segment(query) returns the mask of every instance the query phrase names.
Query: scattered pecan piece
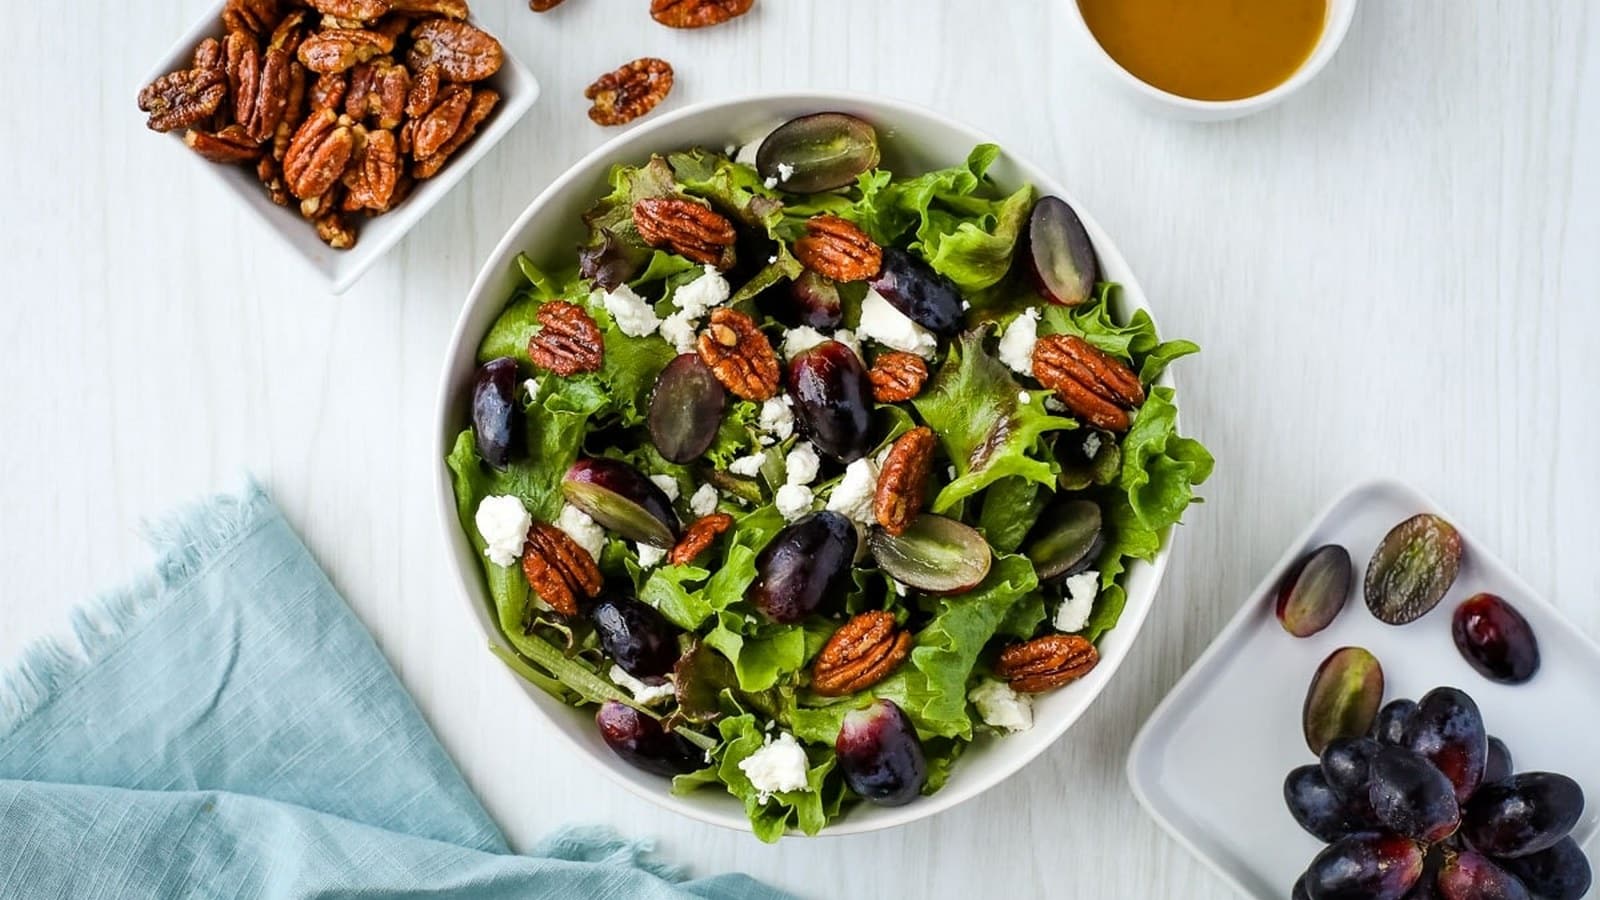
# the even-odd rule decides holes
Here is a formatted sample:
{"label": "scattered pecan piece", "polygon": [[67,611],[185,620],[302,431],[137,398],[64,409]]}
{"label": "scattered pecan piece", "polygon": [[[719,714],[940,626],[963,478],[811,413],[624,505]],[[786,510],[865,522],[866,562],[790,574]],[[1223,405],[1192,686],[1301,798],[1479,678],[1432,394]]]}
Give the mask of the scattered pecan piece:
{"label": "scattered pecan piece", "polygon": [[185,132],[184,143],[209,161],[220,163],[239,163],[256,159],[262,152],[259,144],[247,134],[242,125],[231,124],[214,133],[191,129]]}
{"label": "scattered pecan piece", "polygon": [[281,4],[276,0],[227,0],[221,17],[225,28],[231,32],[244,32],[259,37],[267,35],[282,18]]}
{"label": "scattered pecan piece", "polygon": [[891,446],[883,463],[873,502],[874,517],[889,534],[901,535],[921,512],[926,484],[930,473],[936,441],[933,431],[928,426],[919,426],[898,437]]}
{"label": "scattered pecan piece", "polygon": [[269,198],[276,205],[285,206],[289,204],[290,196],[283,181],[280,162],[273,155],[263,155],[258,161],[256,169],[256,175],[266,190]]}
{"label": "scattered pecan piece", "polygon": [[320,74],[310,87],[310,107],[312,111],[339,109],[343,104],[349,88],[349,77],[347,72]]}
{"label": "scattered pecan piece", "polygon": [[411,77],[405,67],[397,64],[387,57],[379,57],[352,70],[351,84],[345,103],[346,114],[357,120],[370,120],[380,129],[395,129],[402,121],[406,100],[411,88]]}
{"label": "scattered pecan piece", "polygon": [[812,688],[815,693],[827,696],[840,696],[860,692],[886,678],[908,656],[912,641],[911,632],[897,629],[894,615],[885,611],[877,610],[858,614],[841,626],[825,643],[812,667]]}
{"label": "scattered pecan piece", "polygon": [[922,389],[929,375],[926,362],[915,354],[902,351],[888,351],[877,355],[868,374],[872,387],[874,399],[878,402],[887,403],[906,401],[916,397]]}
{"label": "scattered pecan piece", "polygon": [[577,614],[579,597],[587,599],[597,596],[603,583],[601,574],[593,558],[566,533],[553,525],[537,522],[531,526],[523,551],[522,564],[523,572],[535,594],[559,613],[569,616]]}
{"label": "scattered pecan piece", "polygon": [[1098,651],[1090,641],[1078,635],[1052,634],[1008,647],[1000,654],[995,670],[1015,690],[1027,693],[1036,693],[1051,689],[1075,680],[1088,673],[1099,661]]}
{"label": "scattered pecan piece", "polygon": [[393,50],[394,38],[374,31],[363,29],[334,29],[322,31],[303,40],[297,51],[300,62],[308,69],[319,74],[344,72],[356,65]]}
{"label": "scattered pecan piece", "polygon": [[495,38],[466,22],[447,18],[432,18],[419,23],[412,31],[413,42],[408,55],[408,62],[413,71],[419,71],[430,65],[438,65],[444,77],[454,82],[475,82],[489,77],[499,70],[503,62],[503,49]]}
{"label": "scattered pecan piece", "polygon": [[355,141],[347,120],[343,120],[330,109],[321,109],[311,114],[295,133],[285,154],[283,169],[287,186],[294,196],[303,200],[321,196],[339,180],[353,152]]}
{"label": "scattered pecan piece", "polygon": [[404,111],[406,115],[414,119],[420,118],[428,113],[437,103],[441,87],[441,73],[438,65],[430,65],[413,75],[411,87],[407,97]]}
{"label": "scattered pecan piece", "polygon": [[651,0],[651,16],[659,23],[675,28],[699,28],[720,24],[747,13],[753,5],[754,0]]}
{"label": "scattered pecan piece", "polygon": [[528,349],[529,357],[535,365],[564,377],[583,372],[598,371],[603,361],[603,338],[593,319],[583,308],[566,301],[551,301],[542,305],[537,312],[537,319],[542,327],[531,338]]}
{"label": "scattered pecan piece", "polygon": [[469,8],[465,0],[393,0],[392,8],[394,12],[412,15],[438,15],[454,19],[465,19],[469,13]]}
{"label": "scattered pecan piece", "polygon": [[308,4],[319,13],[345,20],[352,20],[358,22],[370,22],[375,21],[392,10],[391,0],[307,0]]}
{"label": "scattered pecan piece", "polygon": [[343,250],[353,247],[357,240],[355,231],[341,211],[331,208],[331,202],[328,208],[312,220],[318,237],[331,248]]}
{"label": "scattered pecan piece", "polygon": [[734,245],[737,235],[733,224],[725,217],[703,204],[680,198],[648,198],[637,201],[632,208],[632,220],[642,239],[651,247],[664,247],[692,260],[721,269],[730,268],[734,262]]}
{"label": "scattered pecan piece", "polygon": [[217,112],[227,95],[228,89],[225,76],[220,67],[182,70],[162,76],[143,88],[138,97],[138,108],[148,114],[147,128],[162,132],[194,126],[203,122]]}
{"label": "scattered pecan piece", "polygon": [[683,565],[692,562],[713,543],[717,536],[727,531],[734,523],[732,516],[726,513],[717,512],[698,518],[687,527],[678,542],[671,550],[668,556],[669,565]]}
{"label": "scattered pecan piece", "polygon": [[776,354],[768,339],[748,315],[727,307],[717,307],[711,314],[709,327],[698,336],[697,346],[700,357],[710,368],[720,383],[736,396],[753,401],[763,401],[777,395],[780,382],[780,371]]}
{"label": "scattered pecan piece", "polygon": [[467,85],[451,84],[443,89],[437,102],[427,114],[418,120],[412,137],[414,157],[420,159],[434,155],[458,130],[470,104],[472,92]]}
{"label": "scattered pecan piece", "polygon": [[540,13],[550,11],[560,4],[564,0],[530,0],[529,5],[532,11]]}
{"label": "scattered pecan piece", "polygon": [[297,53],[299,46],[309,32],[306,10],[298,9],[291,12],[278,23],[271,33],[267,48],[282,50],[292,55]]}
{"label": "scattered pecan piece", "polygon": [[342,206],[347,211],[362,209],[381,211],[388,207],[402,171],[402,164],[394,134],[386,130],[377,130],[368,133],[343,176],[343,183],[347,191]]}
{"label": "scattered pecan piece", "polygon": [[588,115],[597,125],[610,126],[626,124],[649,112],[667,96],[674,84],[674,73],[670,64],[658,58],[644,57],[627,63],[615,70],[601,76],[585,89],[584,97],[593,102]]}
{"label": "scattered pecan piece", "polygon": [[882,268],[882,249],[862,230],[847,220],[831,214],[820,214],[806,221],[806,234],[794,242],[794,255],[805,267],[837,282],[861,281],[873,277]]}
{"label": "scattered pecan piece", "polygon": [[1114,432],[1125,432],[1130,426],[1129,411],[1144,401],[1145,395],[1137,375],[1125,365],[1076,336],[1057,334],[1040,338],[1033,351],[1032,366],[1035,377],[1046,387],[1054,390],[1072,413],[1095,427]]}
{"label": "scattered pecan piece", "polygon": [[221,42],[215,38],[206,38],[197,46],[192,58],[192,68],[199,70],[205,70],[225,73],[225,62]]}
{"label": "scattered pecan piece", "polygon": [[452,136],[432,156],[418,157],[412,167],[411,174],[418,179],[430,178],[438,172],[453,154],[475,134],[478,127],[489,115],[498,102],[500,94],[487,88],[474,91],[465,116]]}

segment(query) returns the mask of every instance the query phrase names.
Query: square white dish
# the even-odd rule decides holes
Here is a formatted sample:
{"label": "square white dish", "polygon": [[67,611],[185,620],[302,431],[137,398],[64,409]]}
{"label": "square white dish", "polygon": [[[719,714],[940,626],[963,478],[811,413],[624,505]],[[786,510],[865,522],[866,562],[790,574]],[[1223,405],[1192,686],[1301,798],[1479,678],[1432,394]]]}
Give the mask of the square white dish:
{"label": "square white dish", "polygon": [[[1281,787],[1289,769],[1316,761],[1302,738],[1301,709],[1314,669],[1335,649],[1352,644],[1369,648],[1383,665],[1386,699],[1417,698],[1433,687],[1450,684],[1476,699],[1490,733],[1507,742],[1517,771],[1542,770],[1568,774],[1586,789],[1588,804],[1572,836],[1582,845],[1600,828],[1600,646],[1583,634],[1427,497],[1402,482],[1380,480],[1359,484],[1340,496],[1300,534],[1224,629],[1150,716],[1132,745],[1126,771],[1136,798],[1164,829],[1244,895],[1283,899],[1323,844],[1300,828],[1285,807]],[[1372,617],[1361,597],[1361,581],[1374,548],[1392,526],[1422,511],[1440,514],[1460,531],[1465,545],[1459,576],[1441,603],[1420,620],[1398,628]],[[1533,680],[1521,686],[1496,685],[1475,672],[1456,650],[1450,634],[1451,614],[1460,602],[1483,590],[1501,595],[1528,619],[1539,642],[1543,664]],[[1350,551],[1355,575],[1346,608],[1327,629],[1300,640],[1285,632],[1274,614],[1275,588],[1287,569],[1306,552],[1327,543],[1339,543]]]}
{"label": "square white dish", "polygon": [[[252,171],[242,166],[210,163],[183,144],[183,128],[164,135],[199,168],[206,171],[255,212],[263,227],[324,278],[335,295],[346,292],[384,253],[396,243],[523,117],[540,95],[539,83],[502,43],[505,59],[499,72],[479,84],[496,90],[502,98],[485,125],[433,178],[419,181],[409,197],[388,213],[359,221],[358,242],[348,250],[331,249],[318,238],[313,227],[293,208],[274,205]],[[218,2],[174,44],[166,55],[130,94],[164,74],[189,66],[196,46],[207,37],[223,37],[224,29],[220,20],[225,3]]]}

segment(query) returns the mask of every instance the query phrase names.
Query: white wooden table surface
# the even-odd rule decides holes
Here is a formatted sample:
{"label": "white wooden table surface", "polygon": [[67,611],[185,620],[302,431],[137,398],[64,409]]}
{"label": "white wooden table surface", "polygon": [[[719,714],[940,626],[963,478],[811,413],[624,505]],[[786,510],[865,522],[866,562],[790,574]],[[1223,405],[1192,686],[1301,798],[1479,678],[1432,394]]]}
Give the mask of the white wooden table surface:
{"label": "white wooden table surface", "polygon": [[[741,22],[700,33],[672,33],[649,20],[644,0],[574,0],[542,17],[520,2],[477,0],[477,12],[542,79],[545,98],[509,137],[347,296],[332,298],[169,142],[145,132],[133,102],[142,75],[207,2],[131,3],[14,4],[0,66],[0,428],[0,660],[12,658],[32,635],[64,629],[69,608],[143,562],[138,520],[255,471],[376,637],[498,821],[521,848],[564,821],[595,820],[658,839],[662,852],[701,874],[739,868],[805,895],[1214,898],[1232,893],[1144,817],[1121,772],[1134,731],[1312,513],[1346,483],[1370,474],[1399,474],[1432,494],[1592,635],[1600,635],[1600,465],[1600,16],[1586,0],[1367,0],[1331,68],[1286,106],[1238,123],[1199,127],[1146,116],[1107,92],[1061,49],[1066,33],[1062,2],[764,0]],[[768,88],[848,88],[913,100],[972,123],[1061,175],[1116,239],[1139,274],[1168,334],[1199,340],[1206,352],[1181,364],[1185,420],[1219,458],[1138,646],[1106,693],[1059,745],[992,792],[932,820],[884,834],[770,845],[673,816],[608,784],[544,733],[464,613],[444,561],[431,495],[432,400],[447,334],[475,268],[530,197],[609,133],[586,120],[581,88],[600,72],[647,53],[675,63],[679,82],[667,106]]]}

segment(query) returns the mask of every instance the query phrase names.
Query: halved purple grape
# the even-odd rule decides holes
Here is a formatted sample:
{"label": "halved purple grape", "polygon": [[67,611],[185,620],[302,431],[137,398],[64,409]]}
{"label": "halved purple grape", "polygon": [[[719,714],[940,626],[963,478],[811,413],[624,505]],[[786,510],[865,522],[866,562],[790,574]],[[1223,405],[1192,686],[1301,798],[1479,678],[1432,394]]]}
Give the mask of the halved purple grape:
{"label": "halved purple grape", "polygon": [[1081,572],[1093,563],[1104,542],[1101,509],[1095,502],[1083,499],[1069,499],[1054,505],[1043,514],[1024,552],[1032,563],[1041,582],[1054,582]]}
{"label": "halved purple grape", "polygon": [[1372,556],[1365,575],[1364,594],[1366,604],[1374,616],[1387,624],[1402,625],[1418,619],[1436,606],[1456,579],[1462,555],[1462,542],[1459,532],[1441,517],[1429,514],[1420,514],[1402,522],[1389,531]]}
{"label": "halved purple grape", "polygon": [[851,584],[850,571],[858,540],[854,524],[837,512],[819,510],[782,529],[757,556],[756,578],[747,590],[746,599],[772,621],[787,624],[799,622],[814,612],[829,611],[842,607],[843,599]]}
{"label": "halved purple grape", "polygon": [[1053,196],[1046,196],[1037,201],[1029,217],[1022,255],[1026,271],[1038,291],[1049,301],[1061,305],[1076,306],[1085,302],[1092,296],[1099,277],[1099,265],[1092,243],[1078,215],[1065,201]]}
{"label": "halved purple grape", "polygon": [[906,805],[917,797],[926,783],[928,774],[924,753],[914,727],[903,711],[892,701],[880,698],[864,709],[854,710],[845,714],[835,745],[839,766],[850,789],[870,802],[882,806]]}
{"label": "halved purple grape", "polygon": [[1348,551],[1340,545],[1329,544],[1313,550],[1292,567],[1278,587],[1276,607],[1276,615],[1285,630],[1296,637],[1309,637],[1329,626],[1345,607],[1353,577],[1353,569]]}
{"label": "halved purple grape", "polygon": [[1487,740],[1487,754],[1482,784],[1492,784],[1509,778],[1514,772],[1513,759],[1508,747],[1501,739],[1491,735]]}
{"label": "halved purple grape", "polygon": [[1526,772],[1480,788],[1467,804],[1462,823],[1461,833],[1475,850],[1498,857],[1520,857],[1548,849],[1566,837],[1582,816],[1585,798],[1581,787],[1571,778],[1556,773]]}
{"label": "halved purple grape", "polygon": [[636,599],[609,595],[600,598],[587,612],[594,625],[603,650],[618,666],[636,678],[662,677],[672,670],[679,657],[678,638],[679,631],[655,608]]}
{"label": "halved purple grape", "polygon": [[668,777],[693,771],[704,766],[704,756],[695,746],[676,733],[665,730],[658,721],[619,701],[608,700],[601,705],[596,714],[596,723],[605,742],[619,757],[641,770]]}
{"label": "halved purple grape", "polygon": [[1318,765],[1304,765],[1289,771],[1283,786],[1284,801],[1292,816],[1301,827],[1321,841],[1332,842],[1372,826],[1370,820],[1352,812],[1349,805],[1330,785]]}
{"label": "halved purple grape", "polygon": [[722,714],[720,699],[722,690],[737,687],[736,673],[731,663],[718,651],[696,639],[675,663],[673,676],[678,715],[692,722],[710,722]]}
{"label": "halved purple grape", "polygon": [[715,441],[726,406],[726,391],[705,362],[696,353],[686,353],[676,357],[664,367],[656,382],[648,414],[648,424],[652,442],[664,458],[673,463],[687,463],[698,459]]}
{"label": "halved purple grape", "polygon": [[1548,849],[1524,856],[1497,860],[1498,864],[1520,880],[1531,893],[1542,900],[1580,900],[1588,891],[1592,882],[1592,870],[1584,853],[1571,837],[1565,837]]}
{"label": "halved purple grape", "polygon": [[1540,668],[1540,654],[1537,640],[1529,623],[1513,606],[1499,596],[1488,593],[1479,593],[1460,604],[1452,617],[1452,637],[1458,650],[1466,661],[1480,674],[1493,681],[1506,684],[1521,684],[1531,679]]}
{"label": "halved purple grape", "polygon": [[1381,743],[1389,745],[1399,745],[1403,743],[1405,730],[1417,707],[1416,702],[1409,699],[1400,698],[1385,704],[1380,710],[1370,735]]}
{"label": "halved purple grape", "polygon": [[1327,847],[1315,857],[1305,876],[1307,895],[1314,900],[1400,900],[1421,877],[1424,866],[1424,850],[1415,842],[1395,834],[1367,833],[1343,838]]}
{"label": "halved purple grape", "polygon": [[517,436],[516,424],[518,407],[515,395],[517,383],[518,367],[515,358],[500,357],[482,364],[477,371],[473,387],[471,413],[476,448],[483,461],[495,469],[503,470],[508,466]]}
{"label": "halved purple grape", "polygon": [[1355,737],[1368,733],[1381,703],[1384,686],[1383,671],[1377,659],[1366,648],[1344,647],[1334,651],[1318,667],[1309,686],[1303,709],[1303,731],[1308,746],[1318,757],[1331,741],[1340,737]]}
{"label": "halved purple grape", "polygon": [[861,174],[877,166],[880,156],[876,132],[872,125],[855,116],[836,112],[825,112],[798,117],[782,124],[765,138],[757,151],[755,167],[762,177],[779,181],[783,190],[798,193],[814,193],[849,186]]}
{"label": "halved purple grape", "polygon": [[675,544],[681,525],[669,499],[661,489],[636,469],[620,461],[607,458],[582,458],[573,464],[563,478],[561,487],[566,500],[602,525],[629,539],[667,550]]}
{"label": "halved purple grape", "polygon": [[1468,850],[1445,857],[1437,877],[1438,894],[1445,900],[1532,900],[1528,890],[1520,880],[1483,855]]}
{"label": "halved purple grape", "polygon": [[1461,821],[1461,811],[1451,782],[1423,757],[1405,748],[1384,746],[1370,760],[1369,798],[1374,816],[1384,828],[1409,838],[1429,843],[1441,840],[1455,831]]}
{"label": "halved purple grape", "polygon": [[1403,745],[1424,758],[1451,781],[1457,801],[1464,803],[1482,783],[1487,756],[1487,734],[1477,705],[1467,694],[1455,688],[1441,687],[1430,691],[1421,698],[1404,734]]}
{"label": "halved purple grape", "polygon": [[837,329],[843,323],[843,304],[836,284],[825,276],[808,269],[790,283],[789,289],[799,324],[821,330],[830,331]]}
{"label": "halved purple grape", "polygon": [[963,323],[962,296],[954,283],[908,252],[894,248],[884,248],[882,269],[869,281],[869,285],[895,308],[922,327],[942,337],[950,337],[960,331]]}
{"label": "halved purple grape", "polygon": [[992,550],[980,532],[958,521],[937,514],[921,514],[899,536],[875,527],[869,537],[869,548],[881,569],[898,581],[913,588],[941,594],[961,593],[977,586],[987,575],[992,563]]}
{"label": "halved purple grape", "polygon": [[803,351],[790,360],[788,368],[789,388],[802,430],[817,448],[842,462],[849,463],[864,456],[870,448],[871,385],[861,359],[847,346],[837,341],[829,340]]}

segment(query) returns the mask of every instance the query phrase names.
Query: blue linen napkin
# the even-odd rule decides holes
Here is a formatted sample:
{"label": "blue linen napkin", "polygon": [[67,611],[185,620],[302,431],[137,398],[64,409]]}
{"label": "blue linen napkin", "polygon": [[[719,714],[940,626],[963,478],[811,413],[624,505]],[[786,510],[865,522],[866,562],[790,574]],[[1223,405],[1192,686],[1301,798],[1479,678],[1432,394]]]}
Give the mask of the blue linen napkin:
{"label": "blue linen napkin", "polygon": [[214,497],[151,530],[161,560],[148,577],[74,615],[77,648],[52,639],[31,647],[15,670],[0,677],[0,897],[144,898],[185,897],[779,898],[786,896],[740,874],[684,882],[676,869],[646,860],[644,845],[623,841],[605,829],[565,829],[524,856],[513,855],[367,633],[260,488],[252,484],[241,495]]}

